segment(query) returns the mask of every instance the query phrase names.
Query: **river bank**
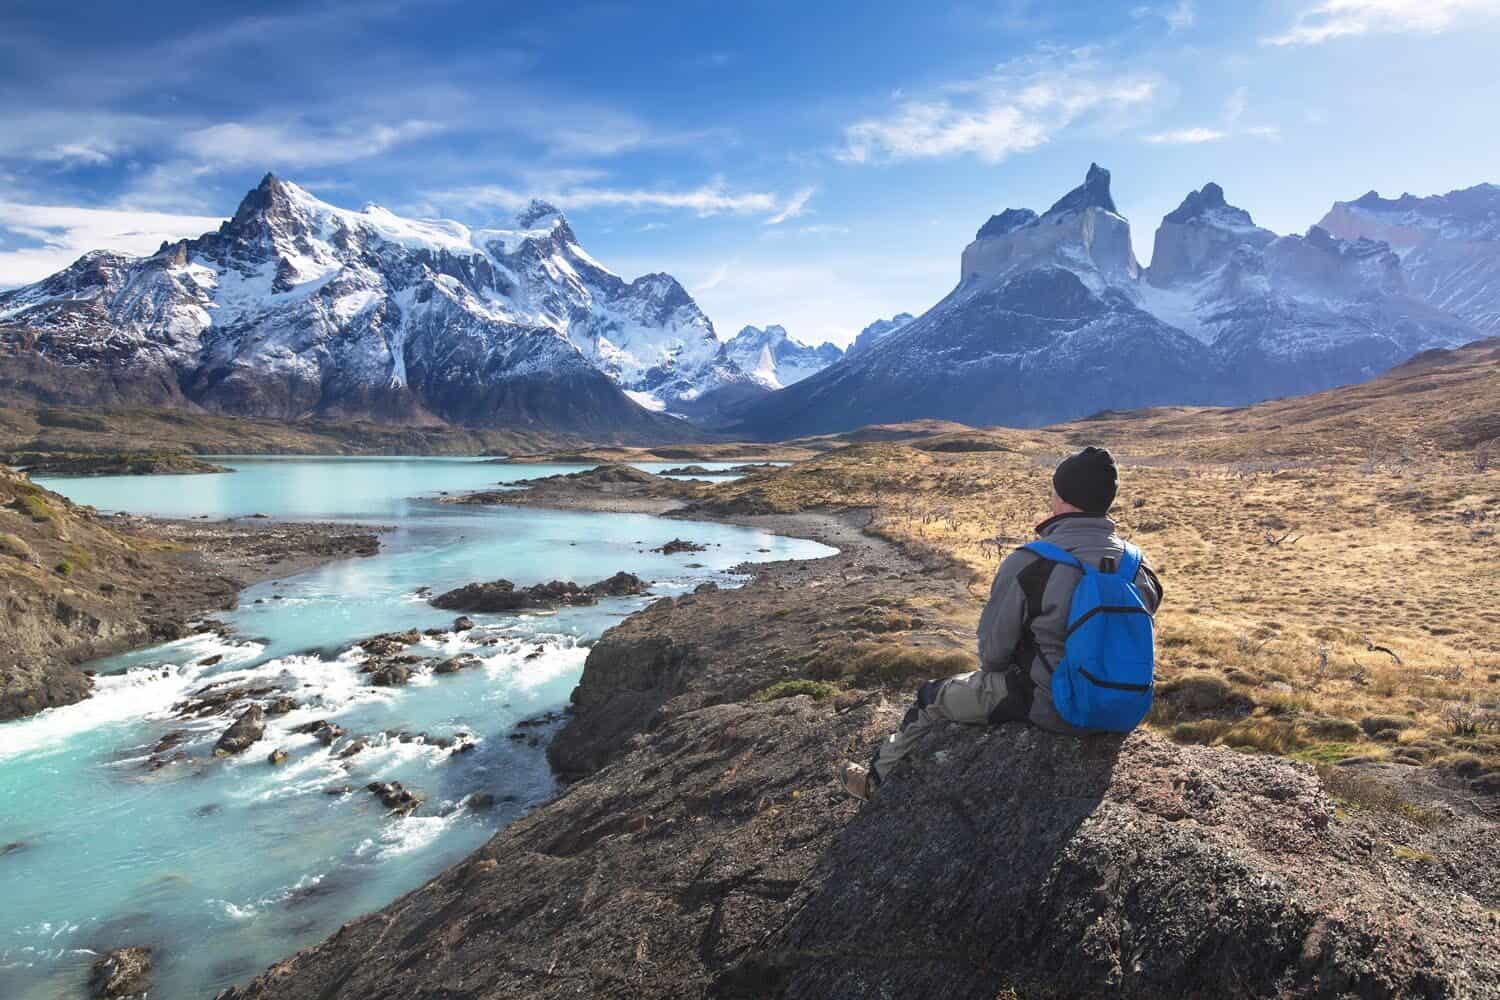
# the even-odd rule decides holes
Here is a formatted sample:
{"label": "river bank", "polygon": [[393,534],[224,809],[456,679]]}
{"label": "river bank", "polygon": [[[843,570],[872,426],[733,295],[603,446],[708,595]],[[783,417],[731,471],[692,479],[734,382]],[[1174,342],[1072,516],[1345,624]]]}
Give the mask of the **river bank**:
{"label": "river bank", "polygon": [[[479,997],[913,997],[1241,995],[1495,995],[1495,841],[1484,818],[1434,797],[1422,821],[1345,787],[1337,807],[1310,766],[1222,749],[1180,746],[1147,734],[1081,741],[1020,727],[941,729],[868,807],[845,798],[834,777],[843,759],[859,758],[901,719],[917,682],[973,668],[967,572],[867,533],[864,510],[761,514],[678,505],[672,510],[816,538],[841,550],[827,559],[755,565],[745,586],[660,600],[611,629],[590,651],[566,722],[547,750],[568,791],[506,828],[464,863],[220,999],[447,996]],[[1462,858],[1437,868],[1415,858]],[[602,495],[596,502],[619,510],[621,497]]]}
{"label": "river bank", "polygon": [[[49,500],[74,539],[87,524],[126,545],[160,544],[179,554],[238,550],[237,530],[307,523],[394,524],[374,558],[341,560],[300,574],[280,559],[251,567],[261,577],[216,629],[109,659],[88,702],[5,725],[0,737],[0,844],[16,845],[0,864],[0,894],[7,897],[8,934],[0,935],[0,994],[36,999],[83,986],[91,962],[104,951],[153,948],[152,995],[171,1000],[212,994],[385,904],[472,852],[502,826],[555,795],[557,786],[545,755],[548,713],[564,707],[590,647],[607,628],[654,600],[739,586],[743,561],[813,556],[822,547],[728,525],[512,507],[485,510],[434,503],[440,494],[553,471],[446,459],[235,460],[236,476],[59,480],[45,484],[93,505],[175,515],[166,539],[161,522],[99,516]],[[521,592],[545,597],[553,579],[590,584],[626,572],[650,582],[652,592],[463,614],[433,606],[442,594],[503,575]],[[308,521],[254,518],[256,512]]]}
{"label": "river bank", "polygon": [[0,653],[0,721],[20,718],[49,707],[74,703],[90,695],[93,680],[79,668],[90,660],[189,635],[202,615],[234,608],[240,590],[259,581],[298,572],[332,560],[373,554],[379,548],[377,529],[362,525],[276,522],[262,519],[206,522],[101,515],[0,466],[0,584],[8,594],[2,613],[7,636]]}

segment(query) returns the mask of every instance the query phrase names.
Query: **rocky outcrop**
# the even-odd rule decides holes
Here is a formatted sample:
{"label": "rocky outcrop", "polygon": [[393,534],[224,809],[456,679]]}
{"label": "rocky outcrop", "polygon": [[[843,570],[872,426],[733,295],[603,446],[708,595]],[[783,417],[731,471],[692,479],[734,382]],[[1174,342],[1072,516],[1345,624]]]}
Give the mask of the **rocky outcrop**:
{"label": "rocky outcrop", "polygon": [[571,581],[554,581],[518,589],[511,581],[502,579],[483,583],[475,583],[451,590],[432,598],[429,603],[438,608],[478,613],[498,613],[529,609],[547,609],[562,606],[590,605],[605,597],[635,596],[647,592],[648,583],[633,574],[622,571],[604,580],[583,587]]}
{"label": "rocky outcrop", "polygon": [[[1473,997],[1494,992],[1500,956],[1485,907],[1420,867],[1398,861],[1369,824],[1339,818],[1313,770],[1268,757],[1178,746],[1144,734],[1076,741],[1013,725],[984,734],[949,728],[926,746],[915,767],[884,787],[873,806],[855,817],[786,905],[790,920],[720,978],[721,995],[820,998],[887,996],[989,999],[1007,988],[1068,996],[1250,996]],[[880,942],[873,952],[855,942]]]}
{"label": "rocky outcrop", "polygon": [[985,224],[964,252],[961,263],[961,282],[990,281],[1039,267],[1059,265],[1080,270],[1093,287],[1135,280],[1141,271],[1131,248],[1129,223],[1118,214],[1110,191],[1110,173],[1096,164],[1091,164],[1083,184],[1063,196],[1040,217],[1027,210],[1008,210]]}
{"label": "rocky outcrop", "polygon": [[423,796],[406,788],[399,782],[372,782],[366,786],[368,791],[372,792],[385,808],[399,814],[406,814],[416,810],[422,804]]}
{"label": "rocky outcrop", "polygon": [[54,476],[149,475],[168,474],[205,474],[228,473],[235,470],[184,454],[168,452],[93,454],[46,452],[19,452],[0,457],[0,461],[20,469],[30,475]]}
{"label": "rocky outcrop", "polygon": [[1223,750],[1178,747],[1146,736],[1086,743],[1021,727],[942,730],[864,810],[843,798],[830,779],[846,745],[864,745],[900,714],[870,703],[844,710],[803,697],[760,705],[720,704],[670,717],[599,773],[498,835],[486,848],[432,882],[226,997],[407,997],[414,994],[483,997],[669,997],[926,998],[988,1000],[1005,993],[1082,997],[1488,996],[1500,970],[1490,914],[1451,883],[1401,859],[1358,817],[1340,818],[1308,768]]}
{"label": "rocky outcrop", "polygon": [[665,555],[700,552],[706,549],[704,545],[680,538],[673,538],[661,546],[655,547],[651,551]]}
{"label": "rocky outcrop", "polygon": [[247,749],[264,735],[265,712],[261,706],[257,704],[248,707],[221,736],[214,746],[214,753],[218,756],[225,756],[237,754]]}
{"label": "rocky outcrop", "polygon": [[116,998],[138,996],[146,993],[152,966],[152,949],[140,947],[129,947],[110,951],[96,961],[92,968],[90,983],[90,989],[95,997]]}
{"label": "rocky outcrop", "polygon": [[1237,248],[1247,246],[1253,249],[1262,249],[1276,238],[1276,234],[1255,225],[1249,213],[1227,203],[1221,186],[1210,181],[1201,190],[1190,192],[1179,207],[1165,216],[1156,233],[1151,264],[1147,272],[1147,279],[1152,285],[1167,288],[1185,281],[1198,280],[1226,263]]}

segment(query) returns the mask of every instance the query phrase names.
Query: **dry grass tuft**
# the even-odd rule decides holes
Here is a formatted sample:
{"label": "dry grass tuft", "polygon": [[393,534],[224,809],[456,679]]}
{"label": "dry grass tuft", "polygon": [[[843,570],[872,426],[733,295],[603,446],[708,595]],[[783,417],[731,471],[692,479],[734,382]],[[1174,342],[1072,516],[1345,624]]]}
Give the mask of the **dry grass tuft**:
{"label": "dry grass tuft", "polygon": [[1373,810],[1402,817],[1424,827],[1431,827],[1441,824],[1446,818],[1443,813],[1409,801],[1390,783],[1362,776],[1340,767],[1323,765],[1318,768],[1318,773],[1327,792],[1336,799],[1353,808]]}
{"label": "dry grass tuft", "polygon": [[835,697],[839,692],[839,687],[826,682],[804,679],[793,679],[774,683],[756,693],[751,700],[764,702],[804,695],[811,697],[815,701],[823,701]]}

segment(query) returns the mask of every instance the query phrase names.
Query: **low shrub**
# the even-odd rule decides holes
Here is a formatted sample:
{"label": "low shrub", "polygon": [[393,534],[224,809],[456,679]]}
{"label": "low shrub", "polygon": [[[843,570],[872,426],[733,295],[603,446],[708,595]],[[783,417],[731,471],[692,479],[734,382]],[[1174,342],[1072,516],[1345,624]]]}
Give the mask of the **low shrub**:
{"label": "low shrub", "polygon": [[1360,720],[1360,727],[1370,738],[1376,738],[1381,732],[1392,732],[1398,734],[1402,731],[1415,725],[1414,721],[1405,717],[1393,716],[1366,716]]}
{"label": "low shrub", "polygon": [[43,522],[50,521],[53,516],[53,509],[39,494],[27,492],[18,496],[12,506],[36,522]]}
{"label": "low shrub", "polygon": [[0,555],[11,557],[29,563],[37,563],[37,558],[35,552],[25,541],[15,534],[7,533],[0,533]]}
{"label": "low shrub", "polygon": [[757,702],[765,702],[804,695],[811,697],[814,701],[824,701],[837,695],[840,690],[837,686],[827,682],[800,678],[777,682],[757,692],[752,699]]}
{"label": "low shrub", "polygon": [[1298,720],[1301,726],[1308,736],[1317,739],[1346,742],[1360,739],[1363,731],[1360,726],[1351,720],[1331,717],[1314,717]]}

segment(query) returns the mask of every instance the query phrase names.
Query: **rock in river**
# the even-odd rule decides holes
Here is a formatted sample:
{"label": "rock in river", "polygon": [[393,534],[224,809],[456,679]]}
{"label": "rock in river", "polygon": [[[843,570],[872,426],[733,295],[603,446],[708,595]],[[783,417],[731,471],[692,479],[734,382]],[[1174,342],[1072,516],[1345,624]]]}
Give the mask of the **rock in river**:
{"label": "rock in river", "polygon": [[264,710],[258,705],[253,705],[244,711],[216,743],[214,753],[219,756],[225,756],[240,753],[260,739],[264,732]]}
{"label": "rock in river", "polygon": [[422,796],[406,788],[399,782],[371,782],[366,786],[367,790],[375,794],[385,807],[399,813],[408,813],[416,809],[422,802]]}
{"label": "rock in river", "polygon": [[443,593],[429,602],[437,608],[475,612],[505,612],[526,609],[546,609],[560,606],[591,605],[602,597],[632,596],[646,593],[648,583],[632,573],[620,572],[606,579],[583,587],[571,581],[554,581],[518,589],[513,582],[504,579],[474,583]]}
{"label": "rock in river", "polygon": [[145,992],[152,965],[150,948],[128,947],[110,951],[95,962],[90,981],[90,988],[94,996],[112,998],[135,996]]}

